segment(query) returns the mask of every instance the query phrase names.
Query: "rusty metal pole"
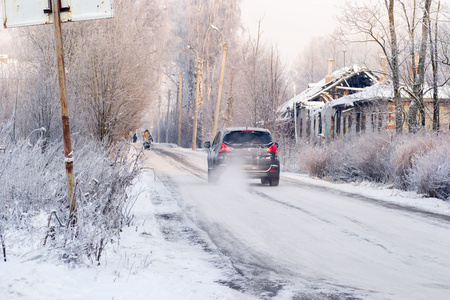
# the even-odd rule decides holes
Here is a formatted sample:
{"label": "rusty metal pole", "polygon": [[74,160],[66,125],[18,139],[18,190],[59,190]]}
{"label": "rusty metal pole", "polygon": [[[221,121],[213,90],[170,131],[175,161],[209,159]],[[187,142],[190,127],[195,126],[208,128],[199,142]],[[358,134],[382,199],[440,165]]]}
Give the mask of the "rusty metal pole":
{"label": "rusty metal pole", "polygon": [[182,81],[182,73],[180,70],[179,75],[180,75],[179,92],[179,100],[178,107],[179,105],[178,118],[178,146],[181,147],[181,132],[182,114],[181,115],[182,107],[182,86],[183,88]]}
{"label": "rusty metal pole", "polygon": [[70,220],[73,221],[73,216],[76,205],[76,202],[74,192],[73,163],[69,121],[67,101],[67,97],[66,82],[64,62],[63,47],[61,24],[60,11],[61,4],[59,0],[52,0],[52,10],[54,18],[54,22],[58,68],[59,81],[60,93],[61,109],[63,133],[64,144],[65,162],[68,185],[70,216]]}
{"label": "rusty metal pole", "polygon": [[213,135],[214,137],[217,131],[220,106],[221,97],[222,87],[223,82],[224,70],[225,62],[226,58],[227,44],[224,44],[223,47],[223,55],[221,69],[219,84],[218,96],[216,106],[215,116],[214,121]]}

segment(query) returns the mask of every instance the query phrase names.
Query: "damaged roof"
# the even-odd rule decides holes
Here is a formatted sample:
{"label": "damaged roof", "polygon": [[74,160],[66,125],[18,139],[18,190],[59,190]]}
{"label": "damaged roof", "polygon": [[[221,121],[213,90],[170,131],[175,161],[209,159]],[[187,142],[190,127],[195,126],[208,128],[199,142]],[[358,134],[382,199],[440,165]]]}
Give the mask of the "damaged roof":
{"label": "damaged roof", "polygon": [[[300,104],[303,106],[323,106],[325,102],[328,102],[333,100],[332,96],[328,92],[334,88],[348,90],[360,91],[367,87],[379,83],[379,78],[366,68],[354,65],[351,67],[347,67],[336,71],[331,74],[332,79],[328,82],[325,78],[313,85],[313,87],[307,89],[298,95],[287,101],[278,108],[278,112],[281,114],[288,114],[294,104]],[[357,75],[361,76],[356,79],[353,78]],[[365,82],[360,83],[361,80]]]}
{"label": "damaged roof", "polygon": [[[393,89],[392,85],[388,84],[381,84],[379,83],[367,88],[360,92],[345,96],[328,103],[324,106],[329,107],[335,107],[339,106],[350,107],[354,106],[358,102],[365,102],[378,100],[383,99],[388,101],[393,99]],[[446,86],[438,87],[438,99],[450,99],[450,87]],[[402,99],[407,99],[411,98],[410,94],[406,90],[405,88],[400,88],[400,94]],[[432,94],[433,92],[431,88],[425,87],[424,99],[432,99]]]}

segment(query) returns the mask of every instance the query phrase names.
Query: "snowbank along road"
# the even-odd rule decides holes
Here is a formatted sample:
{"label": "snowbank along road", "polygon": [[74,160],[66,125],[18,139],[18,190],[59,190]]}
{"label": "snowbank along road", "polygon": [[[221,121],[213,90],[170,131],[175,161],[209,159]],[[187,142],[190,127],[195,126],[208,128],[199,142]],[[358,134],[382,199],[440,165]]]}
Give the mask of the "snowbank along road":
{"label": "snowbank along road", "polygon": [[[308,184],[300,177],[282,175],[279,187],[272,187],[248,180],[236,170],[225,175],[218,183],[208,184],[207,177],[206,154],[201,151],[194,152],[170,146],[156,144],[146,154],[146,164],[165,185],[180,208],[179,213],[160,215],[160,222],[167,239],[175,239],[179,235],[185,235],[209,252],[217,267],[223,270],[225,280],[221,283],[246,295],[266,299],[450,299],[450,216],[431,213],[398,205]],[[198,231],[183,232],[183,219],[196,224]]]}

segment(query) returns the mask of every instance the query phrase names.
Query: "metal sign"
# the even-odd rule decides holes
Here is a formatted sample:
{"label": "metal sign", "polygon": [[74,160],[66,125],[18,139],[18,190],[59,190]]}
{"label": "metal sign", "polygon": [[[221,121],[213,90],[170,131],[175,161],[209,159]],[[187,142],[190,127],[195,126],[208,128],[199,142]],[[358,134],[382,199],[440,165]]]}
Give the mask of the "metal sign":
{"label": "metal sign", "polygon": [[[54,14],[52,14],[52,0],[0,0],[2,1],[4,28],[53,23]],[[59,0],[61,3],[61,22],[66,22],[88,20],[105,18],[109,18],[113,16],[113,0]]]}

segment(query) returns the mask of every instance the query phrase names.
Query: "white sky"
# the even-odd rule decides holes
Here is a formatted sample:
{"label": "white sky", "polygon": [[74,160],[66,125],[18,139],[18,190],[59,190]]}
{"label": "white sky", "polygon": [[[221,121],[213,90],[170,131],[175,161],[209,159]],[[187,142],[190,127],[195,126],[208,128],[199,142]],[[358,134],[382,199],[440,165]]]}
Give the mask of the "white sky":
{"label": "white sky", "polygon": [[241,7],[242,19],[246,28],[249,29],[252,36],[256,36],[258,19],[263,18],[262,25],[263,39],[277,44],[282,56],[286,59],[293,60],[313,36],[323,36],[329,34],[336,28],[337,24],[336,16],[338,15],[339,9],[345,2],[345,0],[275,0],[243,0]]}
{"label": "white sky", "polygon": [[[283,58],[292,62],[310,40],[313,36],[324,36],[333,32],[337,25],[337,16],[339,16],[341,9],[345,4],[346,0],[242,0],[241,9],[242,19],[245,27],[250,30],[251,36],[256,36],[258,20],[263,18],[262,27],[263,35],[263,39],[277,44]],[[441,0],[441,5],[450,6],[450,0]],[[357,0],[358,2],[362,1],[372,2],[371,0]]]}

